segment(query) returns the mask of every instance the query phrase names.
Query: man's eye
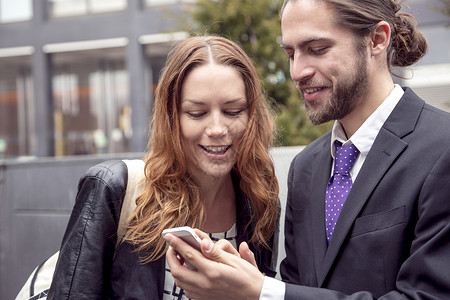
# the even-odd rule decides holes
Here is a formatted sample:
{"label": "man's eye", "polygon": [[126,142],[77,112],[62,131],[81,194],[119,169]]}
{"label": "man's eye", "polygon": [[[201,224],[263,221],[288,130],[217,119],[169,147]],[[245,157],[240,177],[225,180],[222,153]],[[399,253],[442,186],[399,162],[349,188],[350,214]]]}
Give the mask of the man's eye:
{"label": "man's eye", "polygon": [[286,52],[285,52],[288,57],[289,62],[290,61],[294,59],[294,53]]}
{"label": "man's eye", "polygon": [[294,51],[291,49],[286,48],[282,47],[283,52],[287,55],[289,60],[293,60],[294,56]]}
{"label": "man's eye", "polygon": [[312,54],[313,53],[315,55],[321,55],[325,53],[328,48],[327,47],[323,47],[323,48],[312,49],[310,50]]}

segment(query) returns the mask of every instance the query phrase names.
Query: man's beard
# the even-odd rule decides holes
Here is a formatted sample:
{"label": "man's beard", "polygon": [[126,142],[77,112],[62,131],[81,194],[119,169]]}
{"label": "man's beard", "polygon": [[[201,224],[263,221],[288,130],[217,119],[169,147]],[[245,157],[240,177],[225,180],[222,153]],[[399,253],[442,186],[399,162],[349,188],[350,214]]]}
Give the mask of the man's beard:
{"label": "man's beard", "polygon": [[361,55],[360,55],[355,68],[354,67],[355,73],[349,77],[345,78],[332,87],[332,94],[326,103],[321,108],[319,103],[318,107],[314,107],[315,103],[311,103],[305,102],[306,115],[315,126],[329,121],[341,119],[351,112],[362,99],[365,95],[368,89],[369,83],[367,65],[367,59]]}

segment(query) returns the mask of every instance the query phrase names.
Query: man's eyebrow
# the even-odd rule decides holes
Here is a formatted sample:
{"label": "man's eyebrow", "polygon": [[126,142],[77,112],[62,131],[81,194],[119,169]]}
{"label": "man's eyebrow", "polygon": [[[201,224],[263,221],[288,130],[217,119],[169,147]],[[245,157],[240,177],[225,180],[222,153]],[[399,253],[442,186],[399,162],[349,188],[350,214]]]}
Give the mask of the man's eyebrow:
{"label": "man's eyebrow", "polygon": [[304,48],[311,43],[316,42],[321,42],[325,41],[329,42],[332,41],[328,38],[320,38],[312,37],[297,44],[293,47],[289,45],[286,45],[282,43],[280,44],[281,48],[286,49],[292,49],[296,48],[300,49]]}

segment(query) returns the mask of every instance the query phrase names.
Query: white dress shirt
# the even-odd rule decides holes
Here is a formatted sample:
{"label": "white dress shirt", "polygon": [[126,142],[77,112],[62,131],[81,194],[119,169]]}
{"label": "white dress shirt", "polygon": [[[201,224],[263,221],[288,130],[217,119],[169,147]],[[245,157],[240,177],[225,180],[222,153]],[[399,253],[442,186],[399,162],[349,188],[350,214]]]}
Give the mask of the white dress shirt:
{"label": "white dress shirt", "polygon": [[[350,175],[354,183],[357,176],[375,140],[381,128],[400,100],[404,93],[403,89],[399,85],[395,84],[394,88],[390,94],[372,114],[367,119],[355,133],[348,139],[339,121],[335,121],[332,131],[331,138],[331,155],[333,159],[332,167],[334,164],[335,153],[334,142],[336,140],[340,141],[343,145],[354,144],[360,152],[355,162],[350,171]],[[285,293],[285,283],[274,278],[268,277],[266,276],[264,280],[259,300],[265,300],[284,299]],[[333,167],[332,168],[330,178],[333,173]]]}

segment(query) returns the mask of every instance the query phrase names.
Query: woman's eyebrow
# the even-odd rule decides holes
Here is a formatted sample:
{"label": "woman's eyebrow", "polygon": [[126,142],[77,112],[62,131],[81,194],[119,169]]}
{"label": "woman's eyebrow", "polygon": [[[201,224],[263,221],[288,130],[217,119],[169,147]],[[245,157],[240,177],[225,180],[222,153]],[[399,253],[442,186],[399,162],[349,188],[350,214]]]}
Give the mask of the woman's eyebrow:
{"label": "woman's eyebrow", "polygon": [[189,102],[196,105],[205,105],[205,103],[201,101],[193,99],[183,99],[182,102],[182,104],[188,102]]}

